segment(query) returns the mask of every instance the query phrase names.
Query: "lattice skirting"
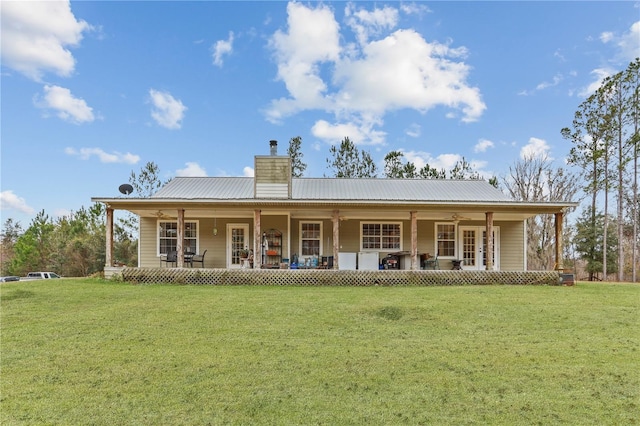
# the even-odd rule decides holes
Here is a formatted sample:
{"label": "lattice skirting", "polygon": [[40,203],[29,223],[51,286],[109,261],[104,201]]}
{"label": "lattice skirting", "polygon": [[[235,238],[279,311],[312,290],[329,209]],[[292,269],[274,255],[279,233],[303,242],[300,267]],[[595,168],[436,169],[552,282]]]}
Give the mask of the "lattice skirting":
{"label": "lattice skirting", "polygon": [[157,283],[199,285],[213,285],[308,286],[445,286],[468,285],[561,285],[561,275],[556,271],[478,271],[420,270],[416,271],[404,270],[363,271],[341,270],[298,270],[206,269],[184,268],[123,268],[119,279],[136,284],[152,284]]}

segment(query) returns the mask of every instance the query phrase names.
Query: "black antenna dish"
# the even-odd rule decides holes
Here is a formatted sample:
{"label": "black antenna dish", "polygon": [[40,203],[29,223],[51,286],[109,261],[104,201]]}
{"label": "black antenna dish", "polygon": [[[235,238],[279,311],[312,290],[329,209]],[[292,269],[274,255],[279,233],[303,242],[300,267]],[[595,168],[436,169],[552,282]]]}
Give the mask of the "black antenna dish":
{"label": "black antenna dish", "polygon": [[121,194],[127,195],[131,194],[133,192],[133,188],[132,185],[128,184],[123,184],[119,186],[119,190]]}

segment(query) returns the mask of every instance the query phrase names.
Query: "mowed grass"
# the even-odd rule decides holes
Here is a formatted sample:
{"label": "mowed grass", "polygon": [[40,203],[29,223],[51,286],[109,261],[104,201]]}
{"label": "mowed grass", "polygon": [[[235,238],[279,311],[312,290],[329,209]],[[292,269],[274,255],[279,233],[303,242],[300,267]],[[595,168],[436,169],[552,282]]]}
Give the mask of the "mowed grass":
{"label": "mowed grass", "polygon": [[640,285],[579,283],[576,287],[491,286],[487,287],[277,287],[135,286],[102,280],[61,280],[1,284],[0,424],[122,425],[127,424],[162,425],[267,425],[518,424],[636,424],[640,422]]}

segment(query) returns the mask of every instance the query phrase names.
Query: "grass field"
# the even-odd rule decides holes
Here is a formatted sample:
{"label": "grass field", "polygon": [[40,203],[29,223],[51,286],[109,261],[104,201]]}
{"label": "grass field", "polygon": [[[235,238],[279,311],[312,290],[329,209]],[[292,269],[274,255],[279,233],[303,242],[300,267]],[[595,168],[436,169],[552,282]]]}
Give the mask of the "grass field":
{"label": "grass field", "polygon": [[574,287],[474,286],[456,287],[252,287],[138,286],[95,280],[55,280],[1,284],[0,423],[4,425],[26,424],[95,425],[143,424],[148,425],[271,425],[508,424],[628,425],[640,423],[640,285],[579,283]]}

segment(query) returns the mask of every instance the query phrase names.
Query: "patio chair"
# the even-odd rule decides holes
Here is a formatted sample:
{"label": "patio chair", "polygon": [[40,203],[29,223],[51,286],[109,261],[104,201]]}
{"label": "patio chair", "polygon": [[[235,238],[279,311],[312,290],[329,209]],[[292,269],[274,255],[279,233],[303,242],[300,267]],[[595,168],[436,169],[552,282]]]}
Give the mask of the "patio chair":
{"label": "patio chair", "polygon": [[160,256],[160,264],[162,268],[162,266],[163,261],[168,267],[169,263],[173,264],[170,266],[175,266],[177,263],[177,251],[171,251],[168,253]]}
{"label": "patio chair", "polygon": [[434,269],[432,270],[440,269],[439,264],[438,258],[439,257],[436,256],[429,258],[424,261],[424,269]]}
{"label": "patio chair", "polygon": [[191,267],[193,267],[193,263],[201,263],[201,266],[203,269],[204,265],[204,260],[207,250],[206,250],[200,255],[196,254],[191,257]]}

